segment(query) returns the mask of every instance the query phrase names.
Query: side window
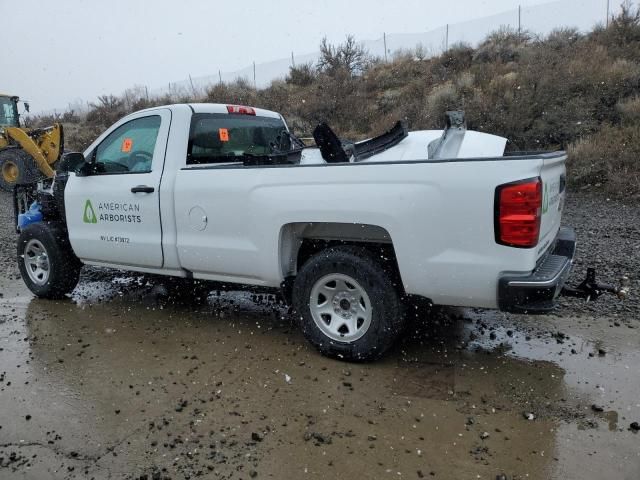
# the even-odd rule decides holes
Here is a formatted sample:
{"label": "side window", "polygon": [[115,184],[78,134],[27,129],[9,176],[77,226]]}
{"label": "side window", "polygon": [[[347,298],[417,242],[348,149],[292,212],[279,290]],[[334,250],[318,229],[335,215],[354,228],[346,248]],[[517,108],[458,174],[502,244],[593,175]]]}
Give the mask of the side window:
{"label": "side window", "polygon": [[156,115],[133,120],[120,126],[105,138],[96,148],[94,158],[95,174],[115,174],[138,173],[147,173],[151,172],[152,163],[155,146],[161,122],[161,117]]}

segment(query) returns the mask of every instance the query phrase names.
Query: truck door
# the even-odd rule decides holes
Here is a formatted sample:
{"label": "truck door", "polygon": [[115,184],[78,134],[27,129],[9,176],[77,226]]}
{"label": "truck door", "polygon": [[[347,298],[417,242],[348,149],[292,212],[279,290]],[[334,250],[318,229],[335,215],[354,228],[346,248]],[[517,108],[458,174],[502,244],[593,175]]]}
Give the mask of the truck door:
{"label": "truck door", "polygon": [[95,165],[88,176],[71,175],[65,190],[66,218],[70,241],[74,251],[80,259],[90,262],[157,268],[163,266],[162,235],[159,202],[159,192],[171,116],[171,110],[164,109],[132,115],[114,125],[84,156]]}

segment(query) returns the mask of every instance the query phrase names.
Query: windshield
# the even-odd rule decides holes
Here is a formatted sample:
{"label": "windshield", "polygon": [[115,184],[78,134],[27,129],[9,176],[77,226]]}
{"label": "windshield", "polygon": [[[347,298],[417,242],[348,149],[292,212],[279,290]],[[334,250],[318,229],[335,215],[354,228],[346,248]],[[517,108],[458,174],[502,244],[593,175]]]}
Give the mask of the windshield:
{"label": "windshield", "polygon": [[0,97],[0,126],[19,126],[18,121],[18,117],[17,104],[12,97]]}
{"label": "windshield", "polygon": [[247,115],[217,114],[195,114],[192,119],[189,142],[187,164],[220,163],[235,161],[233,157],[244,157],[248,155],[262,156],[291,150],[291,145],[286,126],[280,118],[275,118]]}

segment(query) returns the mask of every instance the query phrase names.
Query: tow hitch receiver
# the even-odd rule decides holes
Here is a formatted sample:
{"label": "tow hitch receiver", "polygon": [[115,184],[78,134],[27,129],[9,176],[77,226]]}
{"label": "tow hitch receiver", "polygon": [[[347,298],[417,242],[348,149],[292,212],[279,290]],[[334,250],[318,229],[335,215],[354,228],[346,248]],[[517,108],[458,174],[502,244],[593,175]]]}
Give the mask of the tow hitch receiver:
{"label": "tow hitch receiver", "polygon": [[624,276],[622,280],[623,285],[620,288],[612,285],[599,283],[596,280],[596,275],[595,268],[587,268],[587,274],[585,280],[582,281],[579,286],[575,288],[566,286],[563,287],[561,294],[565,296],[571,296],[585,299],[588,301],[595,300],[601,295],[607,293],[611,293],[616,295],[620,298],[625,298],[628,292],[628,287],[624,284],[628,283],[628,279]]}

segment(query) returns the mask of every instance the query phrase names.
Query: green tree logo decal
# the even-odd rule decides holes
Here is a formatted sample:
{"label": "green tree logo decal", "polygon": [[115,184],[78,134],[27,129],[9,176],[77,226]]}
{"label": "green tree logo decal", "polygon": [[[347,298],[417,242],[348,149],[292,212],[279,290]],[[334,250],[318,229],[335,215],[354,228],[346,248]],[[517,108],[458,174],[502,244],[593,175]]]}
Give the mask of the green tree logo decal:
{"label": "green tree logo decal", "polygon": [[93,208],[90,200],[87,200],[85,204],[84,211],[83,219],[84,223],[88,223],[95,224],[98,222],[97,217]]}

